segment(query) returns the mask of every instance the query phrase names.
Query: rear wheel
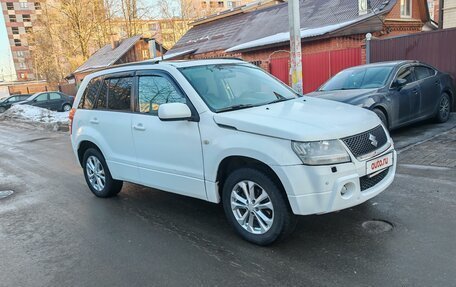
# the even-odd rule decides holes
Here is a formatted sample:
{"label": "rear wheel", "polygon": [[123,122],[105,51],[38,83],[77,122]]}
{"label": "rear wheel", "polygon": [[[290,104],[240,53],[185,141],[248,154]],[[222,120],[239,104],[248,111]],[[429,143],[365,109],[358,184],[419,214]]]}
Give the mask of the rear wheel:
{"label": "rear wheel", "polygon": [[379,118],[387,129],[389,129],[388,125],[388,121],[387,117],[384,112],[377,108],[375,108],[374,107],[373,112],[376,113]]}
{"label": "rear wheel", "polygon": [[450,98],[448,94],[444,93],[441,97],[439,101],[438,112],[437,110],[436,118],[437,122],[442,123],[447,122],[450,116],[451,105],[451,101]]}
{"label": "rear wheel", "polygon": [[0,113],[4,113],[6,110],[4,107],[0,107]]}
{"label": "rear wheel", "polygon": [[86,181],[91,191],[98,197],[106,198],[107,197],[111,197],[117,195],[120,191],[122,187],[123,183],[122,181],[114,180],[111,175],[104,158],[102,154],[98,150],[93,148],[89,148],[84,154],[83,160],[83,164],[84,174]]}
{"label": "rear wheel", "polygon": [[284,194],[274,181],[263,172],[252,168],[241,168],[231,173],[226,180],[223,189],[223,207],[228,220],[240,236],[246,240],[259,245],[267,245],[284,238],[294,230],[296,218],[292,213],[288,205]]}

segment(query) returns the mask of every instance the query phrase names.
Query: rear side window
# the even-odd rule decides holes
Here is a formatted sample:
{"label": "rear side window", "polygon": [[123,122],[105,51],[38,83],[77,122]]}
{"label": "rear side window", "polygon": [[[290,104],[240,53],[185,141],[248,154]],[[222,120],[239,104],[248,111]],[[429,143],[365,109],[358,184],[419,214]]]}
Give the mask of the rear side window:
{"label": "rear side window", "polygon": [[433,69],[423,66],[416,66],[415,69],[415,74],[417,78],[417,80],[421,80],[429,77],[434,76],[435,72]]}
{"label": "rear side window", "polygon": [[50,95],[49,99],[52,100],[59,100],[61,99],[61,95],[57,93],[50,93]]}
{"label": "rear side window", "polygon": [[127,77],[123,78],[112,78],[107,80],[108,92],[108,110],[125,111],[130,111],[131,101],[131,97],[132,83],[133,81],[131,77]]}
{"label": "rear side window", "polygon": [[99,86],[101,81],[99,78],[95,78],[90,81],[87,86],[84,92],[80,102],[78,108],[83,109],[93,109],[95,102]]}
{"label": "rear side window", "polygon": [[107,108],[107,90],[108,92],[107,84],[108,80],[105,80],[101,82],[101,85],[98,97],[97,104],[96,108],[99,110],[106,110]]}

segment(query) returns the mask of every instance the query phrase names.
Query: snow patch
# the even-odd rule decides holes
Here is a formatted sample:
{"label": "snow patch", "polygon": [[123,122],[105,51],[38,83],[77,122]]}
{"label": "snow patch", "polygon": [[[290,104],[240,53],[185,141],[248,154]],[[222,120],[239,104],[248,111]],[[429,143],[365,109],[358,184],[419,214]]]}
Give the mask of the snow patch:
{"label": "snow patch", "polygon": [[69,125],[69,112],[57,112],[42,108],[28,105],[14,105],[2,114],[0,114],[0,119],[33,123],[51,125],[59,126],[60,125]]}

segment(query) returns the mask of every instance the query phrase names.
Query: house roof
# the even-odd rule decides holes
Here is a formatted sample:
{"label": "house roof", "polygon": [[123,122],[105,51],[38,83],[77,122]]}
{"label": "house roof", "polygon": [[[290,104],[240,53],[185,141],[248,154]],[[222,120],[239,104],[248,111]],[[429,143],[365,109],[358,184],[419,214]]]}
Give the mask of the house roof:
{"label": "house roof", "polygon": [[103,68],[107,67],[112,65],[118,60],[127,52],[141,39],[141,35],[137,35],[132,37],[125,39],[120,42],[119,46],[114,49],[113,50],[111,44],[108,44],[103,47],[90,56],[88,60],[85,62],[72,73],[74,73]]}
{"label": "house roof", "polygon": [[[267,45],[289,40],[288,3],[283,3],[250,12],[236,14],[220,19],[194,26],[181,38],[169,52],[174,53],[191,49],[195,49],[195,54],[218,50],[224,50],[228,52],[239,51],[242,47],[252,49]],[[368,14],[359,15],[358,8],[358,0],[300,0],[301,35],[304,39],[326,35],[368,20],[375,21],[379,24],[370,27],[381,28],[382,23],[379,15],[389,12],[398,0],[371,0],[371,8]],[[249,45],[241,46],[248,43]]]}

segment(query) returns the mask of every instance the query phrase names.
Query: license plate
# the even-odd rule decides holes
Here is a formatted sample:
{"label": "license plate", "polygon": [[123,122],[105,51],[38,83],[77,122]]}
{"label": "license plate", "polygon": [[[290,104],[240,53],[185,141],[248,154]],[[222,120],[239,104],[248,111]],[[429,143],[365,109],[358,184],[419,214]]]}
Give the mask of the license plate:
{"label": "license plate", "polygon": [[390,153],[385,155],[369,161],[366,164],[366,174],[370,174],[384,169],[392,165],[393,163],[393,155],[394,154]]}

